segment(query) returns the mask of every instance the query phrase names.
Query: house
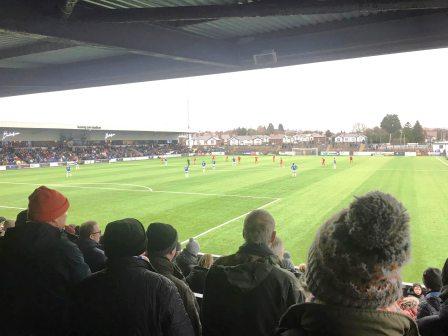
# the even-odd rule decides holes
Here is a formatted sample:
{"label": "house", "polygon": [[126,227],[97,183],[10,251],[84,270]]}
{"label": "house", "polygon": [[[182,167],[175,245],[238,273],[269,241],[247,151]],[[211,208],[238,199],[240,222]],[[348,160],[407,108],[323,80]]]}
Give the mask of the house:
{"label": "house", "polygon": [[220,137],[224,145],[228,145],[229,140],[232,136],[228,134],[222,134],[221,137]]}
{"label": "house", "polygon": [[335,143],[364,143],[367,141],[367,137],[365,135],[354,133],[341,133],[335,137]]}
{"label": "house", "polygon": [[312,142],[313,140],[313,136],[312,134],[308,134],[304,133],[306,134],[295,134],[293,137],[293,142],[297,143]]}
{"label": "house", "polygon": [[193,136],[190,138],[186,140],[186,142],[187,146],[191,147],[198,146],[212,146],[210,147],[218,146],[222,141],[221,139],[215,136],[209,135],[203,135],[201,136]]}
{"label": "house", "polygon": [[238,146],[240,144],[239,137],[235,136],[231,136],[228,140],[228,145],[231,146]]}
{"label": "house", "polygon": [[253,136],[252,139],[253,145],[256,146],[260,146],[264,144],[264,140],[263,137],[259,136]]}
{"label": "house", "polygon": [[238,136],[239,141],[241,146],[251,146],[253,145],[253,141],[252,136]]}
{"label": "house", "polygon": [[282,145],[283,143],[284,135],[282,134],[274,134],[270,136],[270,138],[269,143],[273,145]]}

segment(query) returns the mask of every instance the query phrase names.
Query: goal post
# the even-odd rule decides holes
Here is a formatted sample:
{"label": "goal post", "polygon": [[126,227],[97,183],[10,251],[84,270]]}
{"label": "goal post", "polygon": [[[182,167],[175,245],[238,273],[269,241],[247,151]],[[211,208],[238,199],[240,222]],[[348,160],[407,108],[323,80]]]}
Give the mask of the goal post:
{"label": "goal post", "polygon": [[293,148],[292,150],[294,153],[294,155],[307,155],[318,156],[318,148]]}

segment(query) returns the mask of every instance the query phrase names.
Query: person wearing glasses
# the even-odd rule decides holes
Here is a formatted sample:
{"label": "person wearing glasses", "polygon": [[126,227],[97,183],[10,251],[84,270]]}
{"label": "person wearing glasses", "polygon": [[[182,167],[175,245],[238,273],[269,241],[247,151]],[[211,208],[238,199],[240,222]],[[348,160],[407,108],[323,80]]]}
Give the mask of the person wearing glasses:
{"label": "person wearing glasses", "polygon": [[87,221],[80,226],[79,232],[80,238],[78,242],[79,249],[80,249],[84,256],[85,261],[89,266],[92,272],[96,272],[104,269],[105,265],[107,259],[103,250],[99,243],[101,236],[101,231],[97,222],[93,221]]}

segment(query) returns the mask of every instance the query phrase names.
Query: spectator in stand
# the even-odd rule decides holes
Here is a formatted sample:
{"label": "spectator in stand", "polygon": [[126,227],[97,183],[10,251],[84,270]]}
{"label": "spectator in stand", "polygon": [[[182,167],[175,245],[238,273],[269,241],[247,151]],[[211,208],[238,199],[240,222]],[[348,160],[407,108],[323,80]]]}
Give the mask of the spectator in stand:
{"label": "spectator in stand", "polygon": [[5,335],[52,335],[65,333],[68,295],[70,289],[90,274],[89,266],[84,262],[82,254],[77,246],[68,240],[64,231],[69,205],[68,199],[57,191],[41,186],[34,191],[29,197],[28,213],[29,221],[24,225],[17,226],[14,230],[14,234],[6,236],[0,256],[0,268],[2,272],[0,279],[0,315],[2,319],[0,334]]}
{"label": "spectator in stand", "polygon": [[297,273],[297,269],[296,269],[292,260],[291,255],[288,251],[285,251],[283,255],[283,258],[282,263],[283,267],[289,270],[294,273]]}
{"label": "spectator in stand", "polygon": [[401,312],[410,317],[414,320],[416,320],[417,316],[418,308],[420,302],[418,298],[414,296],[410,295],[409,296],[400,298],[397,302],[398,307],[400,308]]}
{"label": "spectator in stand", "polygon": [[176,247],[178,240],[177,230],[169,224],[157,223],[153,223],[148,226],[146,233],[148,241],[147,248],[149,261],[157,273],[165,276],[173,282],[177,288],[184,304],[186,311],[192,323],[195,335],[202,335],[201,324],[199,316],[199,307],[194,294],[188,286],[182,273],[178,267],[172,262],[176,252]]}
{"label": "spectator in stand", "polygon": [[72,319],[71,335],[75,336],[90,335],[174,335],[190,336],[194,335],[192,327],[187,315],[180,296],[174,284],[166,278],[156,273],[147,259],[144,255],[146,249],[147,241],[143,225],[136,219],[127,218],[109,223],[106,227],[104,238],[105,253],[108,258],[107,265],[105,269],[93,275],[79,284],[73,294],[73,302],[71,316],[76,317]]}
{"label": "spectator in stand", "polygon": [[308,286],[315,298],[315,302],[292,306],[281,320],[278,335],[304,335],[311,336],[318,335],[375,336],[380,335],[397,336],[401,335],[412,336],[419,336],[415,322],[409,317],[392,311],[397,311],[396,301],[402,296],[400,271],[402,266],[410,259],[409,217],[405,208],[393,196],[376,191],[357,198],[351,203],[348,209],[344,209],[321,226],[309,251],[306,277]]}
{"label": "spectator in stand", "polygon": [[21,210],[23,211],[19,212],[16,218],[15,226],[18,227],[25,225],[28,220],[28,210]]}
{"label": "spectator in stand", "polygon": [[421,299],[423,298],[423,289],[421,285],[417,283],[414,283],[411,288],[409,288],[407,295],[413,296],[420,300]]}
{"label": "spectator in stand", "polygon": [[198,265],[194,267],[190,274],[185,278],[189,286],[194,293],[204,294],[205,280],[208,272],[214,261],[212,254],[205,254],[200,257]]}
{"label": "spectator in stand", "polygon": [[424,271],[423,276],[423,282],[427,290],[427,292],[424,298],[420,303],[417,316],[419,319],[424,317],[433,315],[437,315],[440,309],[441,300],[439,296],[442,285],[442,277],[441,270],[437,268],[429,268]]}
{"label": "spectator in stand", "polygon": [[85,261],[89,266],[92,272],[96,272],[105,268],[106,260],[106,256],[99,243],[101,235],[101,231],[97,222],[93,221],[87,221],[80,226],[79,233],[80,237],[78,243],[79,248],[83,254]]}
{"label": "spectator in stand", "polygon": [[303,302],[304,298],[297,279],[291,272],[281,268],[279,259],[270,248],[276,237],[274,218],[266,210],[255,210],[246,216],[244,223],[243,234],[245,241],[236,254],[219,258],[209,270],[206,280],[202,310],[202,317],[204,332],[206,336],[229,335],[235,336],[242,335],[272,335],[283,313],[293,304]]}
{"label": "spectator in stand", "polygon": [[442,302],[440,308],[439,314],[426,317],[417,320],[418,325],[420,332],[422,336],[444,336],[448,335],[448,259],[447,259],[443,268],[442,273],[442,282],[443,286],[441,290],[440,298]]}
{"label": "spectator in stand", "polygon": [[180,253],[175,260],[176,265],[179,267],[185,277],[189,275],[193,268],[198,265],[198,254],[200,250],[199,244],[192,238],[190,238],[188,243],[187,243],[185,248]]}

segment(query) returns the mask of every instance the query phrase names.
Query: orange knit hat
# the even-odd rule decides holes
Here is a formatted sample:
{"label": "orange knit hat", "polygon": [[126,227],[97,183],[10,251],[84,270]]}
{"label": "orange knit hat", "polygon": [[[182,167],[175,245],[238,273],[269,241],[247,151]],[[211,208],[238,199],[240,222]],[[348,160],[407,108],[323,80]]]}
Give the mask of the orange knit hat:
{"label": "orange knit hat", "polygon": [[29,196],[28,215],[28,219],[39,222],[48,222],[57,219],[65,213],[69,207],[69,202],[67,198],[59,192],[55,190],[48,188],[44,186],[40,186],[39,188],[35,189],[33,193]]}

